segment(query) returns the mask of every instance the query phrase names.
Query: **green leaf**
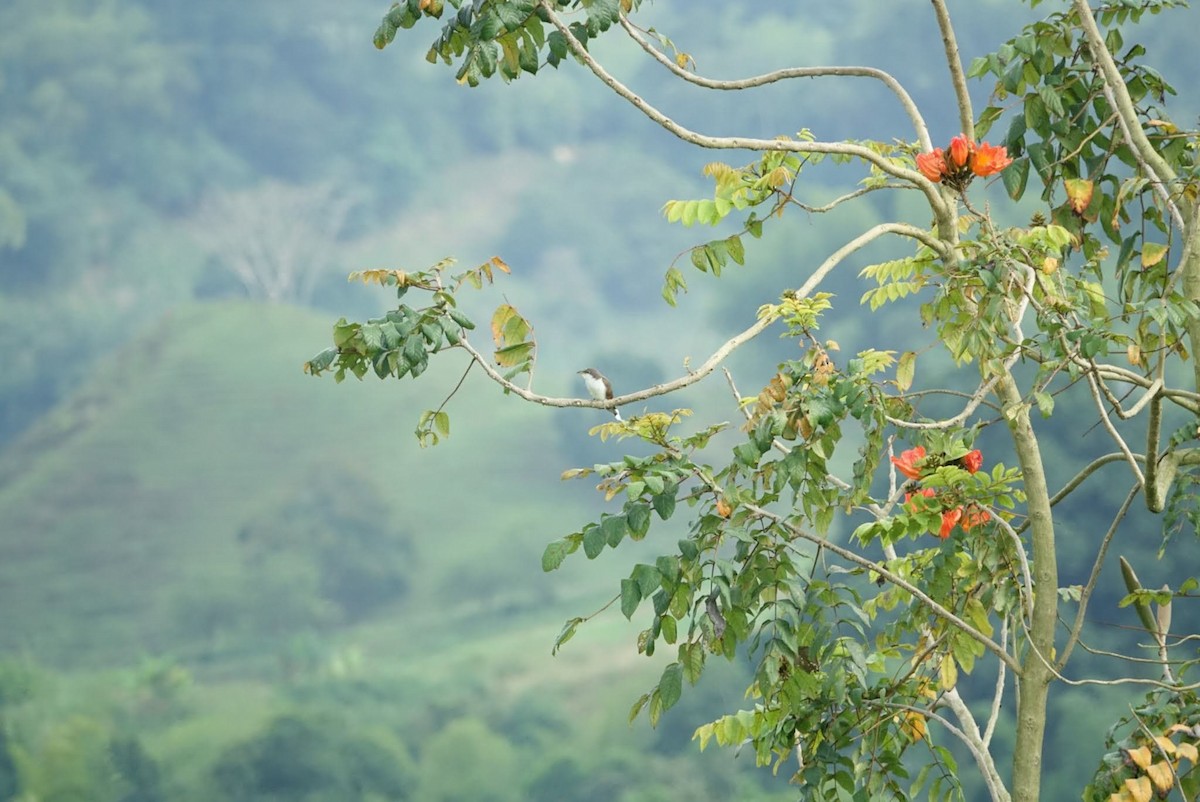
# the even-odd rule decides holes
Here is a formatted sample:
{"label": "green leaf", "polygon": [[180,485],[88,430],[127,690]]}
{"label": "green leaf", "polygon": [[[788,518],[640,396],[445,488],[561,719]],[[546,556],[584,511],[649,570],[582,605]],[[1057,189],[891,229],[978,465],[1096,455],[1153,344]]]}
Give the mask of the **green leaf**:
{"label": "green leaf", "polygon": [[335,348],[341,350],[346,348],[358,332],[360,327],[358,323],[348,323],[345,318],[341,318],[334,326],[333,333],[333,343]]}
{"label": "green leaf", "polygon": [[662,575],[654,566],[639,563],[635,565],[630,578],[638,584],[640,593],[642,598],[650,596],[654,591],[660,587]]}
{"label": "green leaf", "polygon": [[535,346],[534,342],[526,342],[497,349],[494,353],[494,357],[497,364],[503,367],[516,367],[528,362]]}
{"label": "green leaf", "polygon": [[734,453],[741,465],[750,468],[755,468],[763,452],[753,442],[744,442],[734,448]]}
{"label": "green leaf", "polygon": [[663,711],[669,709],[679,701],[682,693],[683,668],[679,662],[673,662],[666,667],[659,682],[657,689],[661,697]]}
{"label": "green leaf", "polygon": [[632,723],[644,708],[650,700],[650,694],[644,694],[632,705],[629,715],[629,722]]}
{"label": "green leaf", "polygon": [[600,529],[608,546],[614,548],[619,545],[629,531],[628,527],[626,515],[610,515],[603,518],[601,522]]}
{"label": "green leaf", "polygon": [[1036,391],[1034,394],[1034,399],[1039,411],[1044,418],[1050,417],[1053,411],[1055,404],[1055,398],[1050,394],[1043,391]]}
{"label": "green leaf", "polygon": [[650,698],[648,714],[650,721],[652,727],[656,727],[661,717],[664,708],[663,707],[661,693],[657,687],[650,693]]}
{"label": "green leaf", "polygon": [[679,648],[679,660],[682,666],[683,675],[690,685],[695,685],[703,672],[706,654],[703,644],[696,642],[681,644]]}
{"label": "green leaf", "polygon": [[547,42],[550,53],[548,57],[548,62],[553,66],[557,66],[567,55],[569,51],[569,46],[567,40],[563,34],[557,30],[553,30],[547,37]]}
{"label": "green leaf", "polygon": [[669,519],[675,510],[676,502],[675,494],[677,489],[676,487],[672,487],[663,493],[652,496],[652,505],[655,511],[659,516],[661,520],[665,520]]}
{"label": "green leaf", "polygon": [[585,554],[588,559],[593,559],[600,554],[603,549],[606,542],[606,537],[604,532],[600,526],[592,524],[587,527],[583,534],[583,546]]}
{"label": "green leaf", "polygon": [[444,437],[448,437],[450,430],[450,420],[448,414],[444,411],[439,411],[434,417],[434,425],[436,430]]}
{"label": "green leaf", "polygon": [[567,621],[556,640],[552,650],[552,654],[556,654],[559,649],[575,635],[577,628],[585,619],[577,617]]}
{"label": "green leaf", "polygon": [[1001,179],[1006,191],[1012,200],[1019,200],[1023,195],[1026,188],[1030,167],[1030,161],[1027,157],[1018,159],[1001,173]]}
{"label": "green leaf", "polygon": [[621,579],[620,590],[621,613],[628,619],[630,619],[643,598],[638,583],[631,579]]}
{"label": "green leaf", "polygon": [[550,543],[546,547],[543,553],[541,564],[544,572],[548,572],[557,569],[563,562],[568,554],[572,553],[578,546],[570,542],[565,538]]}
{"label": "green leaf", "polygon": [[731,259],[740,266],[744,266],[745,262],[744,246],[739,236],[735,235],[725,240],[726,248]]}
{"label": "green leaf", "polygon": [[662,636],[665,642],[669,644],[674,644],[677,639],[677,620],[669,615],[664,615],[659,618]]}
{"label": "green leaf", "polygon": [[643,539],[649,530],[651,519],[650,506],[644,503],[629,504],[626,515],[630,536],[635,541]]}

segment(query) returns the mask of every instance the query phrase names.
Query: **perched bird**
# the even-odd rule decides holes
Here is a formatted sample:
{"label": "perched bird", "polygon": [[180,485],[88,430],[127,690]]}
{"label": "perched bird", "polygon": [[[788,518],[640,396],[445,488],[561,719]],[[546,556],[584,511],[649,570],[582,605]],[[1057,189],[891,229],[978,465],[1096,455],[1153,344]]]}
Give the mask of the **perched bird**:
{"label": "perched bird", "polygon": [[[612,386],[608,379],[594,368],[577,371],[583,378],[587,390],[590,397],[596,400],[611,400],[613,396]],[[619,411],[613,407],[612,412],[617,421],[622,421]]]}

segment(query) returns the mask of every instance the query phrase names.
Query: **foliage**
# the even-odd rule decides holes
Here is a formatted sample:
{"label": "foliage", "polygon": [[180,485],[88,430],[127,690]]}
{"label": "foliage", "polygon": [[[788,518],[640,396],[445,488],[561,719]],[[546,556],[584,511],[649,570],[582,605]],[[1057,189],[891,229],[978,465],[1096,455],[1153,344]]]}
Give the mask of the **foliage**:
{"label": "foliage", "polygon": [[[756,161],[743,168],[710,162],[713,198],[665,203],[668,222],[715,225],[734,212],[748,212],[738,232],[688,250],[694,268],[717,275],[730,263],[747,263],[743,234],[758,238],[796,209],[818,214],[874,193],[909,189],[924,200],[923,214],[871,226],[812,269],[804,282],[761,307],[756,321],[679,379],[614,398],[616,406],[681,390],[705,377],[739,348],[777,324],[799,350],[767,370],[757,395],[736,399],[746,421],[736,435],[720,422],[687,431],[688,409],[648,413],[594,428],[602,439],[638,439],[651,453],[565,472],[564,479],[595,475],[605,499],[621,506],[547,546],[541,564],[552,571],[581,549],[589,560],[647,534],[686,508],[686,535],[650,561],[636,563],[609,604],[644,622],[636,649],[675,657],[633,708],[655,724],[705,672],[710,656],[748,657],[755,668],[749,707],[697,728],[699,743],[752,748],[757,764],[784,768],[812,800],[961,797],[956,756],[935,739],[935,730],[952,736],[972,759],[992,800],[1039,798],[1049,690],[1093,632],[1087,612],[1110,545],[1135,527],[1121,527],[1138,494],[1171,525],[1191,515],[1186,492],[1200,458],[1192,444],[1200,403],[1200,230],[1195,132],[1181,129],[1165,113],[1171,86],[1143,62],[1143,46],[1124,47],[1121,27],[1178,4],[1153,0],[1092,8],[1077,0],[963,69],[946,4],[933,3],[961,129],[945,149],[933,147],[921,110],[895,78],[872,68],[797,68],[735,81],[709,80],[666,38],[633,22],[639,4],[614,0],[511,0],[472,4],[410,1],[393,4],[375,35],[378,48],[428,17],[443,21],[427,59],[456,65],[458,81],[473,86],[498,73],[505,81],[572,58],[648,118],[692,146],[755,151]],[[823,140],[806,130],[769,139],[708,135],[687,127],[629,89],[592,54],[592,41],[618,29],[679,80],[710,89],[748,90],[790,78],[852,75],[882,82],[906,116],[915,141]],[[431,303],[360,324],[338,321],[332,346],[305,365],[308,372],[417,378],[433,354],[460,351],[508,393],[548,406],[600,406],[606,403],[548,397],[511,380],[532,369],[533,327],[507,300],[492,318],[497,350],[488,358],[470,342],[471,324],[451,315],[462,279],[444,282],[441,264],[415,274],[387,271],[385,283],[427,294]],[[889,333],[888,345],[841,358],[838,344],[815,335],[835,310],[821,283],[856,251],[887,237],[900,237],[916,249],[862,270],[877,286],[862,297],[873,312],[902,303],[908,327]],[[1152,685],[1175,706],[1143,728],[1150,737],[1189,732],[1196,693],[1170,623],[1171,600],[1191,595],[1196,579],[1154,592],[1131,585],[1129,597],[1155,641],[1156,680],[1121,669],[1124,682]],[[1114,503],[1086,585],[1060,589],[1061,500],[1110,463],[1123,466],[1131,488],[1123,505]],[[1045,419],[1062,412],[1064,397],[1103,428],[1114,451],[1064,476],[1049,472],[1034,409]],[[1144,774],[1128,778],[1126,797],[1139,800],[1182,784],[1172,760],[1194,754],[1191,743],[1159,742],[1165,764],[1131,744],[1121,747]],[[859,190],[823,203],[799,199],[803,169],[824,159],[865,172]],[[1041,186],[1040,207],[1026,226],[1010,223],[1015,213],[980,204],[982,180],[998,174],[1012,201],[1025,197],[1031,174]],[[1011,773],[1001,776],[991,742],[1006,693],[1017,697]],[[956,368],[943,389],[918,362],[921,328],[929,329]],[[971,711],[978,684],[963,679],[984,662],[997,680],[985,719]],[[975,120],[965,78],[994,76],[992,104]],[[445,402],[417,428],[423,445],[450,426]],[[1008,111],[1012,116],[1003,146],[978,141]],[[663,295],[672,305],[687,282],[672,263]],[[594,614],[569,619],[555,644],[560,649]],[[1164,416],[1185,421],[1177,436],[1160,437]],[[1148,432],[1144,454],[1135,454],[1127,439]],[[926,764],[911,774],[918,750]]]}
{"label": "foliage", "polygon": [[241,802],[253,802],[285,798],[308,802],[320,802],[368,800],[380,797],[400,800],[414,798],[412,768],[403,753],[368,735],[347,732],[347,725],[342,722],[287,715],[272,720],[264,731],[247,742],[231,746],[212,769],[224,798]]}

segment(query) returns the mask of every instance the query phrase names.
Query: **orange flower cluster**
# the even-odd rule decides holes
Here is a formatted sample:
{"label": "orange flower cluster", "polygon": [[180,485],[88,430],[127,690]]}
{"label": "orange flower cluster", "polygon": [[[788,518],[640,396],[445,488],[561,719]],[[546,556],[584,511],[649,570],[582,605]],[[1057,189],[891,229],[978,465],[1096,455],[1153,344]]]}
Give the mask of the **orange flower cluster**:
{"label": "orange flower cluster", "polygon": [[[952,509],[942,511],[942,521],[938,535],[942,539],[948,538],[955,526],[960,526],[965,531],[982,524],[990,519],[990,513],[972,504],[965,508],[960,506]],[[923,446],[918,446],[901,453],[900,457],[892,457],[891,460],[898,471],[910,479],[919,481],[926,466],[925,462],[926,452]],[[914,493],[905,493],[905,509],[912,514],[932,507],[927,502],[913,500],[917,498],[932,499],[936,498],[936,491],[931,488],[923,488]],[[983,459],[980,450],[974,449],[955,462],[970,473],[974,473],[982,467]]]}
{"label": "orange flower cluster", "polygon": [[1009,157],[1005,146],[993,146],[986,142],[976,143],[967,140],[965,136],[959,135],[952,138],[948,149],[936,148],[930,152],[916,155],[916,168],[928,179],[934,183],[945,182],[952,187],[963,188],[976,176],[985,177],[998,173],[1011,164],[1013,160]]}

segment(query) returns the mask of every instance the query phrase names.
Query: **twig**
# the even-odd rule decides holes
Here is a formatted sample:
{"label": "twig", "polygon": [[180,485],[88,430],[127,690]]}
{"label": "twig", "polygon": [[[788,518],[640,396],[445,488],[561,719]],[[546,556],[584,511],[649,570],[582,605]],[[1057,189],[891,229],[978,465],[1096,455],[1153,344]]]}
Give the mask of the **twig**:
{"label": "twig", "polygon": [[883,172],[912,184],[923,192],[931,206],[939,216],[948,216],[947,205],[938,187],[915,170],[902,167],[865,146],[840,143],[798,141],[787,139],[763,139],[739,137],[720,137],[701,134],[684,127],[636,94],[608,72],[592,56],[558,15],[547,0],[538,0],[538,5],[551,23],[565,39],[571,52],[595,74],[603,83],[649,118],[680,139],[700,147],[719,149],[741,149],[759,151],[779,151],[849,155],[865,160]]}
{"label": "twig", "polygon": [[[993,800],[1006,800],[1010,798],[988,749],[988,739],[980,734],[976,721],[958,691],[957,686],[942,694],[941,700],[948,705],[962,726],[963,734],[960,738],[968,747],[974,756],[991,794]],[[1003,663],[999,669],[1003,677]]]}
{"label": "twig", "polygon": [[720,90],[738,90],[759,87],[783,80],[797,78],[833,77],[844,76],[873,78],[883,83],[898,99],[912,123],[922,150],[932,150],[932,145],[924,119],[912,98],[898,81],[888,73],[876,68],[856,66],[844,66],[788,68],[744,79],[724,80],[709,79],[683,69],[651,44],[625,16],[621,14],[620,23],[627,33],[646,52],[675,75],[692,84],[706,88]]}
{"label": "twig", "polygon": [[1094,401],[1102,424],[1124,456],[1135,476],[1139,486],[1144,485],[1146,480],[1131,450],[1113,424],[1101,397],[1098,379],[1090,372],[1087,377]]}
{"label": "twig", "polygon": [[[998,674],[989,717],[982,738],[982,742],[985,747],[989,745],[999,718],[1005,683],[1005,664],[1001,662],[998,666]],[[1008,628],[1008,620],[1005,616],[1001,622],[1001,637],[1000,642],[1001,646],[1007,648]]]}
{"label": "twig", "polygon": [[1088,580],[1081,592],[1075,619],[1066,642],[1056,664],[1058,670],[1064,668],[1074,648],[1079,641],[1082,630],[1089,601],[1101,571],[1104,558],[1121,522],[1127,513],[1138,493],[1141,485],[1135,484],[1118,510],[1100,545]]}
{"label": "twig", "polygon": [[992,639],[937,602],[922,590],[880,564],[834,543],[822,537],[795,526],[779,515],[747,502],[743,507],[754,514],[770,519],[793,535],[813,543],[849,561],[878,574],[888,581],[904,590],[917,599],[938,616],[970,636],[1006,663],[1018,675],[1022,670],[1017,660]]}

